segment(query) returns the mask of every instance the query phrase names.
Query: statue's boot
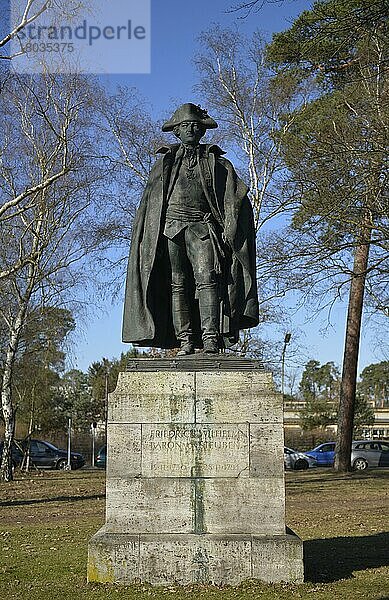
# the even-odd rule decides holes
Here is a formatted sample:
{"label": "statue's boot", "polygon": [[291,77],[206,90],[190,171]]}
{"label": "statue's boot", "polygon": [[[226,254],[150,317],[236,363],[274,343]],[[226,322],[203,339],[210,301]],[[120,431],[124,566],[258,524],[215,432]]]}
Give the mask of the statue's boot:
{"label": "statue's boot", "polygon": [[194,353],[194,349],[190,313],[184,289],[180,288],[177,290],[172,289],[172,317],[176,336],[180,343],[180,348],[177,353],[177,357]]}
{"label": "statue's boot", "polygon": [[219,318],[220,310],[216,284],[208,284],[210,285],[198,287],[198,294],[200,315],[202,334],[203,345],[205,353],[216,354],[219,350]]}

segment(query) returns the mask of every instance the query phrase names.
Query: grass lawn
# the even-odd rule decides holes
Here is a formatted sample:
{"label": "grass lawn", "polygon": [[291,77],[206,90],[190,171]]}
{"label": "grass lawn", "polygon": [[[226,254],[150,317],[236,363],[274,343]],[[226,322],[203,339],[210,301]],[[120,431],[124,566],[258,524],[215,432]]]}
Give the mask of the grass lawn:
{"label": "grass lawn", "polygon": [[291,472],[286,474],[287,498],[287,523],[305,542],[305,583],[301,585],[271,584],[249,581],[236,588],[227,587],[201,586],[154,588],[147,585],[121,586],[86,584],[87,541],[104,522],[104,472],[88,470],[69,472],[36,472],[25,475],[17,473],[14,483],[0,483],[0,598],[23,600],[105,600],[118,599],[139,600],[145,598],[204,599],[227,600],[231,599],[266,600],[297,598],[316,600],[356,599],[377,600],[389,599],[389,470],[373,470],[366,473],[340,476],[329,470],[318,469],[305,472]]}

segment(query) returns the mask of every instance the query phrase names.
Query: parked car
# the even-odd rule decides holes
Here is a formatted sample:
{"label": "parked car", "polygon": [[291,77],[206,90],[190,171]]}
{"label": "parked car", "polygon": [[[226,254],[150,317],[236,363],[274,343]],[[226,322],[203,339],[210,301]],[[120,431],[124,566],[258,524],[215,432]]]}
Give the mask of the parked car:
{"label": "parked car", "polygon": [[335,454],[335,442],[327,442],[317,446],[313,449],[304,453],[313,458],[317,461],[317,466],[333,466]]}
{"label": "parked car", "polygon": [[304,453],[297,451],[287,447],[284,447],[284,463],[285,469],[301,470],[305,470],[311,467],[317,466],[317,463],[315,459],[309,456]]}
{"label": "parked car", "polygon": [[389,467],[389,442],[378,440],[362,440],[352,442],[351,464],[353,469],[358,470],[364,470],[371,467]]}
{"label": "parked car", "polygon": [[106,467],[106,444],[99,449],[95,459],[95,466],[99,468],[105,469]]}
{"label": "parked car", "polygon": [[[28,440],[14,440],[12,448],[12,461],[14,466],[20,466],[25,456],[29,450],[30,458],[30,465],[37,468],[48,469],[55,469],[62,470],[67,468],[68,456],[67,450],[58,448],[49,442],[35,439],[31,439],[28,444]],[[82,467],[86,462],[81,453],[71,452],[71,468],[74,470]],[[2,454],[3,442],[0,445],[0,455]]]}

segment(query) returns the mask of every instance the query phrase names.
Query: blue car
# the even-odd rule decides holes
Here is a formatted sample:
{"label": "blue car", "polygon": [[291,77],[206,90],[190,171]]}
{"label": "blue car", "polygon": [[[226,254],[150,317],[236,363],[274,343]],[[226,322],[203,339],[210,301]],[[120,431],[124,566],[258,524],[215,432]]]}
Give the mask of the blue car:
{"label": "blue car", "polygon": [[316,459],[317,463],[317,466],[333,466],[334,462],[335,452],[335,448],[336,442],[327,442],[317,446],[317,447],[312,450],[305,452],[305,454],[312,457]]}
{"label": "blue car", "polygon": [[99,449],[99,450],[96,456],[95,461],[95,466],[98,468],[105,469],[106,467],[106,454],[107,449],[106,444]]}

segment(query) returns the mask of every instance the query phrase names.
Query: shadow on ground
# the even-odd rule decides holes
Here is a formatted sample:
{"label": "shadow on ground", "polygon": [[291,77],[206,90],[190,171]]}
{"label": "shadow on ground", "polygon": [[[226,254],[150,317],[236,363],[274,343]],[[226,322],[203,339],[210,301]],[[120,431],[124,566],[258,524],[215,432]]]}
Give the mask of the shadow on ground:
{"label": "shadow on ground", "polygon": [[352,577],[353,571],[358,571],[370,568],[377,568],[389,565],[389,533],[381,533],[376,535],[359,537],[344,537],[308,540],[304,542],[304,552],[305,580],[316,583],[326,583]]}
{"label": "shadow on ground", "polygon": [[375,480],[389,480],[389,469],[375,469],[367,470],[362,472],[358,471],[353,471],[346,474],[338,474],[328,467],[319,467],[308,471],[293,472],[291,477],[300,477],[297,479],[291,480],[287,480],[287,486],[292,489],[304,486],[308,483],[315,484],[332,484],[333,482],[340,481],[344,482],[346,480],[354,481]]}
{"label": "shadow on ground", "polygon": [[54,496],[50,498],[27,499],[17,500],[0,501],[0,507],[8,507],[28,505],[41,504],[49,503],[54,502],[71,502],[100,499],[104,498],[104,494],[99,494],[97,495],[84,495]]}

